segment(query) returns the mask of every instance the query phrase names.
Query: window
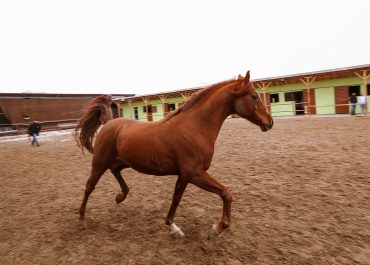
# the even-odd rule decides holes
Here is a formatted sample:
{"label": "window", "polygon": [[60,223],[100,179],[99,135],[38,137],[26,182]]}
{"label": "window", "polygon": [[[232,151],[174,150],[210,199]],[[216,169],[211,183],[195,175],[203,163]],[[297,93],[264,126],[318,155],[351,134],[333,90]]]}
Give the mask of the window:
{"label": "window", "polygon": [[169,112],[175,110],[176,109],[176,105],[173,103],[169,103],[168,106],[168,110]]}
{"label": "window", "polygon": [[156,113],[157,111],[157,106],[149,105],[147,106],[143,106],[143,112],[146,113],[146,112],[151,113]]}
{"label": "window", "polygon": [[285,100],[286,102],[291,101],[293,101],[297,103],[302,103],[303,99],[303,91],[293,91],[291,92],[286,92],[284,95]]}
{"label": "window", "polygon": [[370,84],[367,84],[367,94],[369,97],[370,93]]}
{"label": "window", "polygon": [[275,103],[279,102],[279,94],[277,93],[273,94],[270,94],[270,103]]}
{"label": "window", "polygon": [[122,108],[120,108],[120,117],[124,117],[124,113]]}
{"label": "window", "polygon": [[360,87],[359,85],[355,85],[353,86],[349,86],[348,93],[349,93],[348,96],[351,96],[353,92],[354,94],[355,92],[356,96],[359,96],[360,94]]}
{"label": "window", "polygon": [[284,97],[286,102],[289,101],[294,101],[294,93],[292,92],[286,92],[285,94],[284,92]]}
{"label": "window", "polygon": [[151,113],[152,111],[152,106],[150,105],[146,106],[143,106],[143,112],[146,113],[146,112]]}

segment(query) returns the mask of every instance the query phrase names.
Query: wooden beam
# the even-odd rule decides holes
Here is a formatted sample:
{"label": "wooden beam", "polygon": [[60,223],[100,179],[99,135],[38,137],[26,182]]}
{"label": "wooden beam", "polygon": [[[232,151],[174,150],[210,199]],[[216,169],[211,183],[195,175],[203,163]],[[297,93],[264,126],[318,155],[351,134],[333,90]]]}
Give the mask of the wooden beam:
{"label": "wooden beam", "polygon": [[364,89],[365,91],[364,95],[367,97],[367,88],[368,80],[370,77],[370,73],[368,74],[367,75],[367,70],[363,70],[362,73],[362,75],[356,72],[355,73],[359,78],[363,80]]}
{"label": "wooden beam", "polygon": [[165,95],[161,95],[160,97],[159,95],[160,101],[161,99],[162,105],[163,117],[166,116],[167,113],[166,112],[165,102],[167,97]]}
{"label": "wooden beam", "polygon": [[148,120],[148,103],[150,99],[150,97],[141,97],[141,98],[144,102],[145,103],[146,115],[146,120]]}
{"label": "wooden beam", "polygon": [[182,92],[181,95],[183,99],[186,99],[190,97],[192,93],[190,92]]}
{"label": "wooden beam", "polygon": [[367,70],[362,70],[362,75],[356,72],[355,73],[360,79],[364,80],[368,80],[370,77],[370,73],[368,74],[367,75]]}
{"label": "wooden beam", "polygon": [[309,76],[307,77],[303,77],[307,80],[305,80],[302,78],[300,78],[300,80],[305,86],[305,88],[307,92],[308,109],[308,113],[310,116],[311,112],[311,103],[310,92],[310,88],[313,82],[315,81],[316,77],[316,76],[313,77]]}
{"label": "wooden beam", "polygon": [[150,97],[141,97],[141,98],[144,102],[146,105],[147,105],[150,99]]}
{"label": "wooden beam", "polygon": [[307,80],[305,80],[302,78],[300,78],[300,81],[305,84],[306,87],[310,87],[315,80],[316,78],[316,76],[312,77],[311,76],[307,77],[303,77]]}
{"label": "wooden beam", "polygon": [[261,83],[257,83],[257,86],[262,90],[263,94],[263,101],[267,109],[267,104],[266,100],[267,102],[266,96],[266,92],[269,86],[270,87],[272,83],[273,82],[259,82]]}
{"label": "wooden beam", "polygon": [[163,104],[165,103],[167,97],[163,95],[162,95],[158,97],[160,98],[160,99]]}

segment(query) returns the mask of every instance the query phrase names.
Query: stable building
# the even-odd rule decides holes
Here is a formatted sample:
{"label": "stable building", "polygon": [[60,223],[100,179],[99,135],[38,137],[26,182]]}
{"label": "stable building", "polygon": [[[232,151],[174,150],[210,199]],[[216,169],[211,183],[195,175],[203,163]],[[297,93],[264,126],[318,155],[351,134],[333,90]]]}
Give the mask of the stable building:
{"label": "stable building", "polygon": [[[3,135],[13,133],[23,133],[33,120],[37,120],[42,124],[43,130],[50,130],[58,128],[69,128],[73,126],[79,118],[86,104],[100,94],[58,94],[36,93],[0,93],[0,135]],[[113,117],[119,117],[118,107],[114,102],[112,107]],[[113,100],[119,98],[121,99],[128,96],[133,96],[133,94],[120,94],[116,95],[112,95]]]}
{"label": "stable building", "polygon": [[[370,71],[370,65],[364,65],[305,73],[251,80],[253,83],[265,104],[273,116],[311,115],[348,114],[350,109],[348,98],[353,93],[365,95],[369,101],[370,89],[369,85]],[[188,89],[176,90],[169,92],[127,97],[116,101],[119,108],[119,116],[131,119],[153,121],[160,120],[171,111],[177,109],[193,93],[202,88],[197,87]],[[360,112],[359,106],[356,112]]]}

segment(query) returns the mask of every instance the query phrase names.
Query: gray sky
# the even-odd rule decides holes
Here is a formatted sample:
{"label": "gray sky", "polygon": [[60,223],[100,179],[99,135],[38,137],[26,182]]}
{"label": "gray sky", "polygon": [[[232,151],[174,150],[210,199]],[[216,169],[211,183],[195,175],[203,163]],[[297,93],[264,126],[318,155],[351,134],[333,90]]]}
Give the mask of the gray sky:
{"label": "gray sky", "polygon": [[54,93],[129,93],[142,94],[195,87],[222,81],[251,70],[252,79],[351,66],[370,63],[370,0],[302,0],[298,1],[290,0],[183,0],[145,0],[119,1],[67,0],[60,1],[46,0],[0,0],[0,92],[23,92],[28,91]]}

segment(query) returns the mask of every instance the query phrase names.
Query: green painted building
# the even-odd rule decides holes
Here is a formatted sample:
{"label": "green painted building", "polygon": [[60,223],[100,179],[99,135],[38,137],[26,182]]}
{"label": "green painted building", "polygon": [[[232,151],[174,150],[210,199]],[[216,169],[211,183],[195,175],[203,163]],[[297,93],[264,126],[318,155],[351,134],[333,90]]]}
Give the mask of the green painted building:
{"label": "green painted building", "polygon": [[[370,88],[368,83],[370,76],[370,65],[361,65],[352,67],[314,72],[260,79],[252,81],[264,102],[273,116],[311,115],[348,114],[350,106],[348,100],[349,96],[353,93],[365,95],[369,102],[370,98]],[[160,120],[168,113],[177,108],[192,94],[201,88],[192,88],[188,89],[148,95],[140,95],[129,97],[116,101],[119,109],[119,116],[132,119],[154,121]],[[357,105],[357,113],[361,112],[360,107]]]}

